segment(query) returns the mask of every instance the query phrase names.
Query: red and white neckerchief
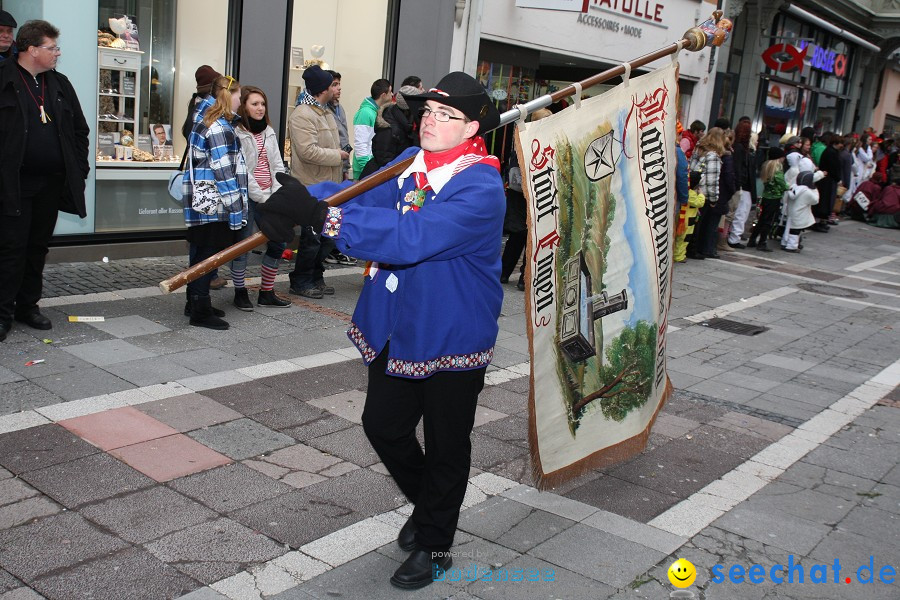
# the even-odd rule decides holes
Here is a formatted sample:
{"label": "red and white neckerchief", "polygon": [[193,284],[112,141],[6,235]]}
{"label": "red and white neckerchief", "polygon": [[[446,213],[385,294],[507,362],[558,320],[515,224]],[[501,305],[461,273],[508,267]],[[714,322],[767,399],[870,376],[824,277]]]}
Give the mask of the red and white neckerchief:
{"label": "red and white neckerchief", "polygon": [[500,172],[501,168],[499,158],[488,154],[482,137],[478,136],[469,139],[455,148],[442,152],[431,152],[422,150],[416,156],[413,162],[398,178],[398,187],[402,187],[406,178],[413,174],[417,189],[425,191],[431,190],[437,195],[445,184],[454,176],[466,168],[475,164],[482,163],[492,166]]}

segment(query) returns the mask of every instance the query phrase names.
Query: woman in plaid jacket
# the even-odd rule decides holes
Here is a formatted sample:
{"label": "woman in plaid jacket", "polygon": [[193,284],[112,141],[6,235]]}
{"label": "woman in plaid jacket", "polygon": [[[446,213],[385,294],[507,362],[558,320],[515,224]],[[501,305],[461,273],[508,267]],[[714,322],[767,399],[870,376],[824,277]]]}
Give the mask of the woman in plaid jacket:
{"label": "woman in plaid jacket", "polygon": [[[240,85],[234,78],[222,76],[215,79],[210,96],[199,104],[189,141],[190,160],[195,182],[214,182],[219,198],[216,212],[210,215],[193,210],[191,202],[193,189],[189,178],[185,178],[184,215],[186,224],[190,266],[196,264],[235,243],[244,237],[240,231],[248,224],[248,176],[239,140],[233,127],[241,120],[236,114],[240,101]],[[187,289],[188,298],[185,313],[190,315],[190,325],[219,330],[228,329],[228,323],[221,318],[225,312],[212,308],[209,295],[210,273],[188,284]]]}

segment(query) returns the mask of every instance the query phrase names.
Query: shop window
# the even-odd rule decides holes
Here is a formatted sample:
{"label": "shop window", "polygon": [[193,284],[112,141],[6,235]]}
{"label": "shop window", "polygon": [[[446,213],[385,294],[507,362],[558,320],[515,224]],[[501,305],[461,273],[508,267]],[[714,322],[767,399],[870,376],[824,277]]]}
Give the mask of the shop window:
{"label": "shop window", "polygon": [[[173,122],[173,110],[175,67],[176,0],[99,0],[98,45],[116,47],[142,52],[134,58],[139,61],[139,73],[100,68],[98,72],[100,93],[97,131],[101,134],[117,134],[131,126],[135,146],[152,153],[155,146],[150,126],[158,124],[167,125],[170,142]],[[133,118],[134,122],[116,123],[121,117]],[[133,115],[135,106],[138,114]],[[117,135],[112,137],[118,143]],[[101,141],[109,141],[108,136]],[[129,98],[132,92],[135,99]]]}

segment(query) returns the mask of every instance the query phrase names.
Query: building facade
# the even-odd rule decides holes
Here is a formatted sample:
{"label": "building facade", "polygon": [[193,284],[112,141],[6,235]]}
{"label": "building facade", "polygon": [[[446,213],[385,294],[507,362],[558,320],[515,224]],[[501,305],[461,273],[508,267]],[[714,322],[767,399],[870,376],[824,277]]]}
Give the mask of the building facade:
{"label": "building facade", "polygon": [[760,0],[754,3],[737,1],[726,4],[725,12],[735,20],[734,34],[723,52],[726,56],[718,65],[709,120],[722,116],[734,119],[747,115],[754,121],[754,130],[763,132],[764,141],[775,142],[786,133],[798,133],[803,127],[813,127],[818,134],[828,131],[846,134],[874,125],[874,112],[886,59],[900,44],[900,5],[894,2],[861,3],[842,0],[785,3]]}

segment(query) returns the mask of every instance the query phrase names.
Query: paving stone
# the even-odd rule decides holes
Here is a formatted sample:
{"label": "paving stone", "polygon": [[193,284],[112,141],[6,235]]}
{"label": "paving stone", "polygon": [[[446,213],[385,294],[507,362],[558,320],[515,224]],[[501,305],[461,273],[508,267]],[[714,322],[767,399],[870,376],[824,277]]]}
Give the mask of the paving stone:
{"label": "paving stone", "polygon": [[44,597],[31,589],[26,587],[21,587],[0,595],[0,600],[44,600]]}
{"label": "paving stone", "polygon": [[21,480],[16,478],[8,478],[0,480],[0,506],[7,505],[39,494],[39,492]]}
{"label": "paving stone", "polygon": [[15,413],[62,402],[62,398],[29,381],[17,381],[0,384],[0,415]]}
{"label": "paving stone", "polygon": [[267,453],[294,443],[294,438],[272,430],[252,420],[245,418],[191,432],[190,437],[211,448],[236,460],[241,460]]}
{"label": "paving stone", "polygon": [[721,476],[743,462],[741,457],[712,449],[693,440],[677,439],[608,471],[610,475],[626,481],[681,498],[685,498]]}
{"label": "paving stone", "polygon": [[285,553],[286,549],[271,540],[261,533],[253,531],[227,518],[223,518],[216,521],[204,523],[170,534],[156,541],[146,544],[145,548],[160,560],[175,566],[178,570],[203,583],[209,584],[238,573],[251,564],[267,561]]}
{"label": "paving stone", "polygon": [[404,505],[407,501],[392,479],[374,472],[368,469],[358,469],[342,476],[332,478],[305,488],[306,493],[347,507],[362,515],[369,516],[389,511]]}
{"label": "paving stone", "polygon": [[118,338],[124,338],[154,334],[170,331],[170,329],[150,320],[138,315],[131,315],[127,316],[110,318],[102,322],[91,323],[92,326]]}
{"label": "paving stone", "polygon": [[356,390],[341,393],[309,401],[309,405],[320,408],[356,424],[360,425],[362,422],[362,415],[366,397],[366,393]]}
{"label": "paving stone", "polygon": [[315,484],[327,480],[328,477],[302,471],[294,471],[283,476],[280,481],[294,488],[301,489]]}
{"label": "paving stone", "polygon": [[243,415],[201,394],[192,393],[136,405],[135,408],[182,433],[234,420],[240,419]]}
{"label": "paving stone", "polygon": [[101,367],[123,362],[152,358],[153,354],[120,339],[111,340],[66,346],[62,349],[75,356],[96,366]]}
{"label": "paving stone", "polygon": [[[582,575],[605,583],[615,588],[620,588],[632,582],[636,576],[643,573],[666,556],[662,553],[581,524],[577,524],[534,548],[528,553],[548,562],[565,567]],[[584,548],[590,548],[591,552],[585,552]]]}
{"label": "paving stone", "polygon": [[[38,576],[125,548],[126,543],[97,529],[79,515],[72,513],[64,513],[44,518],[32,523],[8,530],[0,530],[0,566],[11,573],[27,582],[31,582]],[[60,551],[61,546],[66,548],[65,552]],[[78,543],[70,543],[75,539]]]}
{"label": "paving stone", "polygon": [[709,447],[710,449],[734,455],[746,460],[750,458],[770,444],[770,440],[741,433],[707,424],[699,427],[691,433],[691,442]]}
{"label": "paving stone", "polygon": [[179,380],[196,375],[192,370],[166,356],[154,356],[147,358],[128,361],[106,366],[105,369],[116,376],[137,386],[145,386]]}
{"label": "paving stone", "polygon": [[746,505],[761,510],[773,509],[811,521],[825,525],[833,526],[839,523],[854,507],[856,503],[840,498],[777,481],[771,483],[748,500]]}
{"label": "paving stone", "polygon": [[773,509],[762,510],[744,503],[736,507],[715,521],[715,526],[738,535],[781,548],[786,551],[806,556],[832,528]]}
{"label": "paving stone", "polygon": [[478,404],[498,411],[505,414],[512,415],[521,415],[526,414],[527,408],[527,395],[510,390],[502,386],[486,386],[479,395]]}
{"label": "paving stone", "polygon": [[22,583],[3,569],[0,569],[0,594],[21,587]]}
{"label": "paving stone", "polygon": [[73,508],[88,503],[144,488],[153,485],[154,481],[126,465],[116,460],[107,454],[100,453],[26,473],[21,476],[32,485],[67,508]]}
{"label": "paving stone", "polygon": [[604,475],[566,493],[566,497],[645,523],[666,510],[678,502],[679,498],[670,494],[663,493],[608,475]]}
{"label": "paving stone", "polygon": [[204,348],[204,344],[195,338],[185,335],[178,331],[165,331],[160,333],[130,337],[128,341],[132,344],[141,348],[155,355],[166,355]]}
{"label": "paving stone", "polygon": [[471,436],[472,444],[472,465],[483,470],[488,470],[493,466],[506,462],[523,455],[528,451],[519,446],[507,443],[483,434],[474,430]]}
{"label": "paving stone", "polygon": [[212,399],[227,407],[245,415],[251,416],[264,411],[277,409],[283,407],[296,404],[297,400],[293,396],[277,391],[258,380],[204,390],[203,395]]}
{"label": "paving stone", "polygon": [[29,522],[39,518],[55,514],[63,510],[61,506],[49,499],[43,496],[35,496],[18,501],[4,506],[0,506],[0,530],[12,528]]}
{"label": "paving stone", "polygon": [[[478,432],[508,443],[528,448],[528,424],[527,420],[519,417],[512,416],[506,417],[495,411],[491,411],[496,415],[501,415],[498,419],[492,420],[482,425],[476,425]],[[478,409],[481,410],[492,410],[490,409]]]}
{"label": "paving stone", "polygon": [[157,486],[152,488],[85,507],[80,511],[82,515],[132,543],[141,544],[181,529],[217,518],[216,513],[164,486]]}
{"label": "paving stone", "polygon": [[352,427],[310,439],[308,444],[323,451],[363,467],[370,466],[380,461],[378,457],[365,435],[361,426]]}
{"label": "paving stone", "polygon": [[4,384],[19,381],[25,380],[25,377],[10,370],[4,367],[0,367],[0,384]]}
{"label": "paving stone", "polygon": [[122,391],[134,388],[132,384],[120,378],[115,376],[103,369],[94,367],[62,374],[44,376],[32,379],[32,382],[42,387],[65,400],[74,400]]}
{"label": "paving stone", "polygon": [[310,421],[301,425],[283,430],[284,433],[289,435],[298,441],[307,443],[312,439],[323,436],[355,426],[354,424],[344,419],[333,415],[328,414],[320,418]]}
{"label": "paving stone", "polygon": [[130,406],[59,421],[59,424],[83,439],[106,451],[174,434],[177,431]]}
{"label": "paving stone", "polygon": [[291,492],[241,509],[231,514],[232,518],[295,549],[305,544],[363,519],[363,515],[355,512],[342,502],[325,501],[320,497],[309,494],[305,489]]}
{"label": "paving stone", "polygon": [[730,384],[723,383],[712,379],[708,379],[692,386],[689,391],[724,400],[740,403],[744,403],[760,395],[760,392]]}
{"label": "paving stone", "polygon": [[99,452],[97,448],[75,436],[57,424],[48,424],[0,435],[0,464],[14,474],[18,474],[65,462]]}
{"label": "paving stone", "polygon": [[[480,572],[490,569],[492,581],[479,580],[467,586],[466,590],[476,598],[482,598],[486,600],[536,600],[550,598],[564,598],[574,600],[591,600],[607,598],[615,592],[614,588],[554,564],[533,556],[526,555],[515,558],[498,569],[493,569],[488,565],[480,566]],[[497,576],[504,577],[501,569],[507,572],[507,577],[511,578],[515,575],[516,580],[496,581]]]}
{"label": "paving stone", "polygon": [[895,466],[895,457],[885,456],[872,456],[860,454],[826,446],[820,446],[805,456],[804,461],[808,463],[840,471],[847,474],[874,480],[879,480]]}
{"label": "paving stone", "polygon": [[320,418],[328,413],[323,410],[314,406],[310,403],[294,400],[293,402],[284,406],[265,410],[252,415],[252,419],[274,430],[283,430],[299,426]]}
{"label": "paving stone", "polygon": [[228,600],[228,597],[221,594],[209,587],[202,587],[186,595],[180,597],[179,600]]}
{"label": "paving stone", "polygon": [[[399,563],[379,553],[369,553],[329,571],[272,598],[279,600],[323,600],[344,595],[349,590],[365,590],[365,597],[370,600],[397,600],[399,591],[390,584],[388,575],[398,568]],[[457,589],[446,583],[438,582],[419,590],[403,590],[403,599],[418,600],[450,597]]]}
{"label": "paving stone", "polygon": [[292,487],[277,481],[243,464],[236,463],[203,472],[189,477],[180,478],[169,483],[170,487],[200,502],[221,513],[226,513],[293,491]]}
{"label": "paving stone", "polygon": [[[67,352],[64,347],[33,342],[32,338],[28,338],[30,343],[12,345],[4,341],[4,352],[0,353],[0,365],[10,371],[30,380],[40,377],[62,374],[68,375],[91,367],[91,364]],[[30,366],[25,366],[29,361],[44,360],[44,362]]]}
{"label": "paving stone", "polygon": [[120,600],[124,598],[131,600],[166,598],[178,597],[200,586],[198,582],[160,561],[149,553],[141,549],[130,548],[121,552],[80,565],[62,573],[43,577],[31,584],[47,598],[66,598],[81,597],[102,600]]}
{"label": "paving stone", "polygon": [[747,414],[735,412],[729,412],[719,417],[710,423],[711,426],[732,431],[750,436],[759,437],[771,441],[776,441],[791,432],[792,428],[782,424],[776,423]]}
{"label": "paving stone", "polygon": [[359,361],[349,361],[266,378],[259,381],[278,390],[302,400],[311,400],[367,387],[367,368]]}
{"label": "paving stone", "polygon": [[315,473],[322,471],[341,462],[340,458],[322,452],[315,448],[302,444],[296,444],[272,453],[261,460],[292,470],[300,470]]}
{"label": "paving stone", "polygon": [[517,551],[523,553],[575,524],[575,521],[497,496],[481,503],[461,513],[459,528]]}
{"label": "paving stone", "polygon": [[174,435],[109,451],[112,455],[139,471],[158,481],[167,481],[229,463],[230,459],[181,434]]}
{"label": "paving stone", "polygon": [[251,363],[239,357],[225,353],[215,348],[204,348],[171,354],[167,358],[177,364],[185,366],[195,373],[203,375],[221,372],[249,366]]}

